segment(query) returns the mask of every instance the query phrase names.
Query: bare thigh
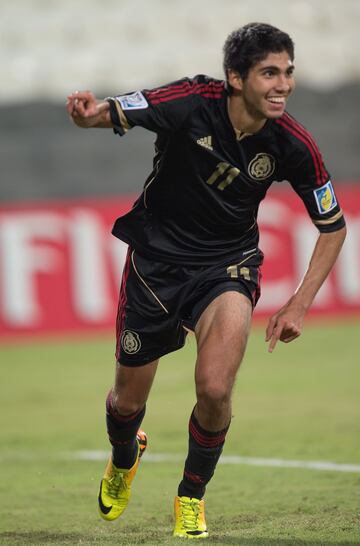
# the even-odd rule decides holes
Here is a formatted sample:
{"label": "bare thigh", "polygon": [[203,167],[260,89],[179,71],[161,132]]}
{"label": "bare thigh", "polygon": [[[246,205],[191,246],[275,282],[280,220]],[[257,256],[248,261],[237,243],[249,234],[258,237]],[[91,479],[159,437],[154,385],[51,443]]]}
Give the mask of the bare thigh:
{"label": "bare thigh", "polygon": [[200,422],[207,430],[218,430],[227,425],[231,414],[231,394],[236,375],[244,355],[251,324],[252,306],[248,298],[241,293],[230,291],[222,294],[212,301],[202,314],[196,326],[195,331],[197,342],[197,359],[195,373],[197,400],[196,412]]}

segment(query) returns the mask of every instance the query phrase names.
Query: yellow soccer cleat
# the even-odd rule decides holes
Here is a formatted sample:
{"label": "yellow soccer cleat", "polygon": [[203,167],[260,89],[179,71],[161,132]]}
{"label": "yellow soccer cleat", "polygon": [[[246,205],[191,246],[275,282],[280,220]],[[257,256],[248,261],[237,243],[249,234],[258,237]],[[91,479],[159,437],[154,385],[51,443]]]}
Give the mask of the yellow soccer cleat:
{"label": "yellow soccer cleat", "polygon": [[175,528],[173,534],[174,537],[187,538],[191,539],[206,538],[208,535],[205,519],[204,504],[204,500],[200,500],[195,498],[191,498],[184,496],[180,497],[176,495],[174,504],[175,516]]}
{"label": "yellow soccer cleat", "polygon": [[101,481],[98,502],[100,516],[107,521],[112,521],[116,519],[123,513],[129,502],[131,494],[131,484],[135,476],[139,463],[140,459],[146,448],[147,444],[147,438],[145,433],[140,429],[137,434],[138,448],[138,453],[134,465],[129,469],[124,469],[118,468],[113,464],[111,455],[106,468],[103,479]]}

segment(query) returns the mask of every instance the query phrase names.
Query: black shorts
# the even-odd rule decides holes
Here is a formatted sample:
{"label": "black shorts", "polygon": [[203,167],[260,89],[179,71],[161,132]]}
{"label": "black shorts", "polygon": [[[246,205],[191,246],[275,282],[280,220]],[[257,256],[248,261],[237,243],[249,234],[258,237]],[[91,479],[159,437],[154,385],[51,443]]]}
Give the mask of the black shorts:
{"label": "black shorts", "polygon": [[254,308],[260,295],[261,266],[264,254],[257,248],[242,252],[236,264],[217,264],[213,266],[182,266],[149,260],[129,248],[123,274],[120,292],[116,328],[117,338],[116,357],[118,361],[127,366],[141,366],[184,346],[187,330],[194,330],[197,322],[204,310],[220,294],[227,291],[236,291],[248,296]]}

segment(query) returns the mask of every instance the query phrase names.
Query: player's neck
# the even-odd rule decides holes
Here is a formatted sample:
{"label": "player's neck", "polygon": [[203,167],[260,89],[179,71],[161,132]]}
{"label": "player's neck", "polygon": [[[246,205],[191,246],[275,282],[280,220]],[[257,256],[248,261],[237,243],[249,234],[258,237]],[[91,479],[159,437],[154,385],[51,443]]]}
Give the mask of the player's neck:
{"label": "player's neck", "polygon": [[251,115],[243,101],[241,97],[235,94],[228,97],[228,114],[231,122],[236,132],[252,134],[256,133],[262,129],[266,122],[266,118],[257,118]]}

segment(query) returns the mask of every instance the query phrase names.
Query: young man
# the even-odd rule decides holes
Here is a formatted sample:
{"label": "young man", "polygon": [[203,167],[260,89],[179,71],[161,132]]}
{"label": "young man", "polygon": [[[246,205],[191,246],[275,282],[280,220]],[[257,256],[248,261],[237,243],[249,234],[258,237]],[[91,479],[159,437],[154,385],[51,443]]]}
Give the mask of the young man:
{"label": "young man", "polygon": [[224,46],[224,65],[226,82],[200,75],[192,79],[186,78],[162,87],[99,100],[90,91],[76,92],[68,96],[67,111],[79,127],[111,127],[120,137],[136,124],[157,133],[154,168],[132,210],[116,221],[112,233],[130,245],[121,285],[117,324],[117,361],[115,383],[107,398],[107,429],[113,449],[100,489],[99,510],[103,519],[114,520],[127,508],[131,486],[147,437],[139,429],[145,413],[145,406],[160,357],[183,346],[187,330],[194,331],[197,344],[195,375],[197,401],[189,422],[189,446],[183,475],[175,501],[175,537],[203,538],[208,536],[204,513],[204,493],[222,451],[231,418],[231,395],[236,375],[243,357],[249,332],[252,312],[259,296],[260,266],[264,257],[258,247],[257,210],[272,182],[288,180],[303,201],[311,219],[320,232],[307,272],[293,296],[270,320],[266,332],[270,353],[279,341],[290,342],[300,335],[305,314],[336,260],[345,236],[345,222],[317,145],[308,131],[285,112],[286,102],[294,87],[293,42],[289,36],[270,25],[251,23],[230,34]]}

